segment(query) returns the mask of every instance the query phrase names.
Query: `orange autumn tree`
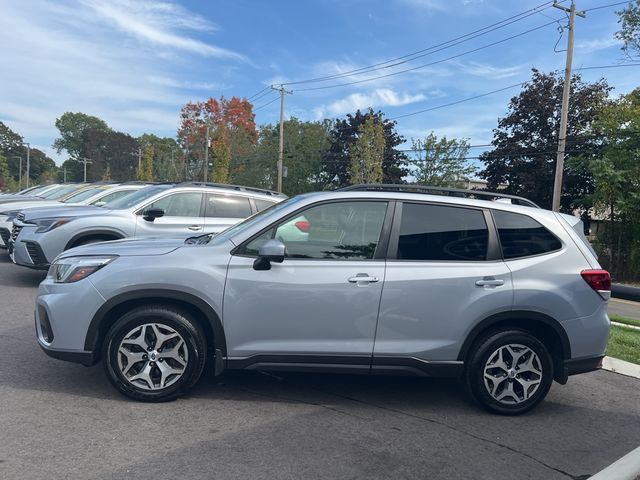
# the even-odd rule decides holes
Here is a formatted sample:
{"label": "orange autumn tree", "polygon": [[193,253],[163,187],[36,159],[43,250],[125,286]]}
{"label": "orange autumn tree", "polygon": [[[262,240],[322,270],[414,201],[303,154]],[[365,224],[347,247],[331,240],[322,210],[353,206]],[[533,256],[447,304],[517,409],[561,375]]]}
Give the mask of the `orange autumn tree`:
{"label": "orange autumn tree", "polygon": [[[185,160],[192,165],[186,165],[199,176],[203,173],[206,132],[208,125],[210,138],[209,163],[213,163],[212,174],[207,176],[216,183],[228,183],[232,173],[232,164],[235,159],[247,158],[257,141],[257,133],[252,104],[245,99],[234,97],[227,99],[222,96],[219,100],[212,98],[203,102],[189,102],[181,109],[181,121],[178,133],[179,142],[188,153]],[[236,162],[235,169],[243,168],[242,162]]]}

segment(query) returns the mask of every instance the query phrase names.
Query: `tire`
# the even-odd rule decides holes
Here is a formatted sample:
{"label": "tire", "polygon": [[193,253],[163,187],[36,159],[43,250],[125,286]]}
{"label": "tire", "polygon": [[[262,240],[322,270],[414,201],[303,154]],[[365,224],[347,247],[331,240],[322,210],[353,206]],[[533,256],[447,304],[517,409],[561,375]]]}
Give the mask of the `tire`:
{"label": "tire", "polygon": [[186,313],[177,309],[160,305],[151,305],[137,308],[127,313],[114,323],[107,333],[103,344],[102,357],[106,376],[116,389],[126,396],[136,400],[150,402],[159,402],[172,400],[182,395],[199,380],[205,365],[207,347],[204,333],[195,321]]}
{"label": "tire", "polygon": [[554,374],[552,357],[546,347],[532,334],[523,330],[509,329],[489,333],[477,341],[467,357],[465,373],[465,385],[472,397],[485,408],[492,412],[503,415],[515,415],[524,413],[532,409],[545,398],[553,381]]}
{"label": "tire", "polygon": [[101,242],[112,240],[115,240],[113,239],[98,238],[94,237],[92,238],[88,238],[77,241],[71,248],[88,245]]}

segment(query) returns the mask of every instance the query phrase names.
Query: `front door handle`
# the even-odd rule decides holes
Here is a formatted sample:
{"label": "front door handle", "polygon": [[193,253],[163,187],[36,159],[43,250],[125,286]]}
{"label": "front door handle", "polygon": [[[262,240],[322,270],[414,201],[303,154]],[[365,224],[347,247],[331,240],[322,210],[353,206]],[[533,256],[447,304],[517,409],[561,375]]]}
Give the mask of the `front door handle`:
{"label": "front door handle", "polygon": [[365,273],[360,273],[355,276],[348,278],[348,282],[353,283],[359,286],[363,286],[371,283],[375,283],[379,281],[378,277],[372,276]]}
{"label": "front door handle", "polygon": [[188,226],[187,228],[192,231],[198,231],[203,229],[203,227],[198,225],[190,225],[192,226]]}
{"label": "front door handle", "polygon": [[481,286],[494,287],[503,286],[504,284],[504,280],[497,279],[489,277],[486,277],[483,279],[475,282],[476,286]]}

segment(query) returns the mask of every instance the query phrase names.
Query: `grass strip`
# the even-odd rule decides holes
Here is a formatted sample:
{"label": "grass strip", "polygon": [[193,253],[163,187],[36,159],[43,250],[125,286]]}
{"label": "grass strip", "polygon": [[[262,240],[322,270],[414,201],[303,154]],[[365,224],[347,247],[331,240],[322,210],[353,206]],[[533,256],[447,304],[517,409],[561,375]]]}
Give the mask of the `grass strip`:
{"label": "grass strip", "polygon": [[616,358],[640,365],[640,330],[633,329],[620,326],[612,325],[607,351],[607,355]]}
{"label": "grass strip", "polygon": [[627,325],[631,325],[640,327],[640,320],[626,317],[617,315],[610,315],[610,320],[615,322],[622,323]]}

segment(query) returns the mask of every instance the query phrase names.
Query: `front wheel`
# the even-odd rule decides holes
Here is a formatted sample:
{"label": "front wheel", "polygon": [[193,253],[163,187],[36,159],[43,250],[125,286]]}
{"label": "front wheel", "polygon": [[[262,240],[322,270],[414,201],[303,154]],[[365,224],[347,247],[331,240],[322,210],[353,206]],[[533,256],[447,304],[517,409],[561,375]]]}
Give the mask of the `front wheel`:
{"label": "front wheel", "polygon": [[119,319],[109,330],[105,338],[102,357],[106,374],[111,383],[123,394],[136,400],[157,402],[171,400],[181,395],[192,385],[196,383],[203,371],[206,355],[206,339],[201,329],[185,312],[162,306],[146,306],[132,310]]}
{"label": "front wheel", "polygon": [[490,411],[504,415],[514,415],[523,413],[532,409],[546,397],[553,380],[553,361],[547,349],[535,336],[526,331],[510,329],[491,333],[479,340],[471,351],[468,358],[465,376],[465,383],[473,398]]}

